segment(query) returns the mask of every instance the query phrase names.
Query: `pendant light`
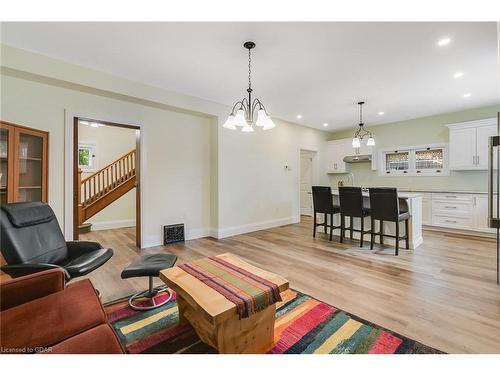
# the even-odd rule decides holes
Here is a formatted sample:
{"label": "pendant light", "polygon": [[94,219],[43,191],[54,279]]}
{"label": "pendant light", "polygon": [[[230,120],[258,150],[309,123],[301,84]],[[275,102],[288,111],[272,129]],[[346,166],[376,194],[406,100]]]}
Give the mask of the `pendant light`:
{"label": "pendant light", "polygon": [[271,118],[268,114],[264,106],[260,100],[256,98],[252,100],[251,73],[251,50],[255,47],[255,43],[251,41],[244,42],[244,48],[248,49],[248,87],[247,89],[248,97],[236,102],[233,107],[231,113],[226,121],[223,125],[224,128],[232,130],[236,130],[236,127],[241,127],[241,132],[254,132],[254,125],[260,127],[264,130],[268,130],[273,128],[276,126]]}
{"label": "pendant light", "polygon": [[364,128],[362,107],[365,102],[361,101],[362,102],[358,102],[359,108],[359,127],[355,133],[352,142],[352,146],[355,148],[360,148],[361,146],[361,141],[367,136],[369,136],[366,143],[367,146],[375,146],[375,141],[371,132],[370,132],[365,129]]}

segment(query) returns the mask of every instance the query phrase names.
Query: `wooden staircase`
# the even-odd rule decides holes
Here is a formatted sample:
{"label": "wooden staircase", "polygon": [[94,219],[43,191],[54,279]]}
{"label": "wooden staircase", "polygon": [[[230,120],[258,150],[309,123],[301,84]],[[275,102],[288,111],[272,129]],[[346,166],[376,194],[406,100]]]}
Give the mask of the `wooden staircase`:
{"label": "wooden staircase", "polygon": [[82,170],[78,169],[78,180],[80,188],[78,191],[78,225],[80,225],[110,204],[118,199],[136,186],[136,150],[134,149],[111,163],[100,169],[98,171],[82,180],[81,178]]}

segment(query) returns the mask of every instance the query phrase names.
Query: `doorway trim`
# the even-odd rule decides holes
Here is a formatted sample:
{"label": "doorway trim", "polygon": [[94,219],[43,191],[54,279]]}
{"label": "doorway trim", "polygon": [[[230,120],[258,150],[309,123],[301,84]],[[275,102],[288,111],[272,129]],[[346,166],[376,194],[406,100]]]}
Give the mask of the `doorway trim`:
{"label": "doorway trim", "polygon": [[319,150],[315,148],[307,147],[303,146],[299,146],[297,154],[298,156],[298,176],[297,193],[298,201],[297,199],[298,205],[298,216],[300,222],[301,213],[300,215],[301,207],[300,201],[301,193],[301,185],[300,181],[301,177],[301,155],[302,151],[310,152],[313,156],[311,161],[312,167],[311,166],[312,172],[311,185],[317,184],[319,180],[319,166],[318,162]]}
{"label": "doorway trim", "polygon": [[106,125],[124,127],[138,130],[139,134],[136,140],[137,156],[139,159],[136,165],[136,231],[136,244],[139,248],[143,248],[143,212],[142,208],[143,192],[143,172],[144,155],[143,148],[144,130],[141,124],[126,120],[116,119],[110,119],[109,116],[97,114],[82,114],[65,110],[65,155],[64,198],[64,232],[66,240],[74,240],[74,198],[74,186],[76,175],[74,165],[76,158],[76,152],[77,132],[75,132],[75,126],[77,126],[78,119],[98,122]]}

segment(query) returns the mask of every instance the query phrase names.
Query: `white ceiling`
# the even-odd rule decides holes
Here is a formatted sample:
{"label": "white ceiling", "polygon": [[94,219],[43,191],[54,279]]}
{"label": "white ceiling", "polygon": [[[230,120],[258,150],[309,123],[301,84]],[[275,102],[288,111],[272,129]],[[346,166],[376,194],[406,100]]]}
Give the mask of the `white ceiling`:
{"label": "white ceiling", "polygon": [[[486,23],[441,23],[2,23],[1,42],[166,89],[196,96],[229,105],[244,97],[247,83],[247,54],[242,45],[245,40],[254,40],[258,46],[253,50],[253,80],[254,95],[262,100],[272,116],[324,130],[336,130],[355,126],[358,121],[357,101],[365,99],[365,124],[371,125],[500,103],[496,24],[492,22]],[[443,37],[451,38],[450,44],[439,48],[435,43]],[[453,74],[459,71],[465,73],[461,79],[454,79]],[[468,98],[462,97],[467,91],[473,94]],[[301,120],[296,119],[297,113],[303,116]],[[325,122],[330,124],[328,128],[322,127]],[[376,115],[384,110],[385,116]]]}

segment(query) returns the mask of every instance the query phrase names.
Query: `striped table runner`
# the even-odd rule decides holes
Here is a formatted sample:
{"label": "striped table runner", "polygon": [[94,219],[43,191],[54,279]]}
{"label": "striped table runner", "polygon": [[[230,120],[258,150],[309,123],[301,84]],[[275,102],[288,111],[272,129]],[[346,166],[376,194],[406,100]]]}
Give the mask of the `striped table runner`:
{"label": "striped table runner", "polygon": [[277,285],[242,268],[236,266],[216,256],[213,256],[177,266],[221,294],[227,299],[236,305],[238,313],[240,319],[245,318],[255,313],[263,310],[269,306],[282,300]]}

